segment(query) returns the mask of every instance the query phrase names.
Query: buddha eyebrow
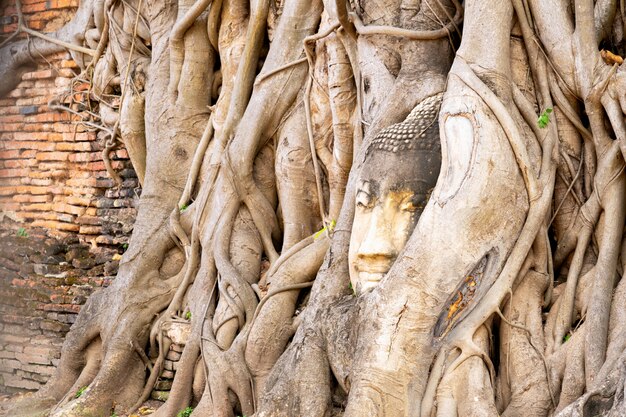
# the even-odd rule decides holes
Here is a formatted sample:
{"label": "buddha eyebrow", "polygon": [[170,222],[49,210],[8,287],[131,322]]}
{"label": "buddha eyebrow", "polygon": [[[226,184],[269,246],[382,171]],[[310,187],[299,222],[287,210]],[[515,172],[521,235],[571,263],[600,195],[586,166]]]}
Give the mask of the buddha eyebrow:
{"label": "buddha eyebrow", "polygon": [[389,187],[389,190],[395,192],[402,192],[406,191],[414,193],[428,185],[428,182],[421,179],[417,179],[411,178],[413,179],[407,179],[403,181],[394,184]]}
{"label": "buddha eyebrow", "polygon": [[406,182],[397,183],[389,187],[389,191],[396,193],[403,192],[408,192],[415,193],[415,188],[416,188],[412,181],[404,181]]}
{"label": "buddha eyebrow", "polygon": [[356,191],[359,192],[365,192],[369,194],[378,194],[380,189],[379,184],[376,180],[372,179],[368,179],[370,180],[362,180],[358,186]]}

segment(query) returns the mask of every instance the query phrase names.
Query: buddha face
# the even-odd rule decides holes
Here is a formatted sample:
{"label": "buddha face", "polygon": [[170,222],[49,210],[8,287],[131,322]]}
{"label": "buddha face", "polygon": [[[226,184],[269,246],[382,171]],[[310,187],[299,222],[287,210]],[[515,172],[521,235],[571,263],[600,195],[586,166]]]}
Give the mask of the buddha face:
{"label": "buddha face", "polygon": [[[392,170],[387,170],[386,175],[378,168],[364,170],[357,185],[355,215],[352,230],[349,253],[350,279],[354,290],[358,295],[374,288],[387,273],[409,238],[426,203],[428,190],[423,182],[402,178],[402,173],[411,173],[413,167],[396,167]],[[402,163],[393,154],[383,153],[397,162]]]}
{"label": "buddha face", "polygon": [[356,210],[351,239],[349,255],[350,269],[350,280],[356,293],[360,294],[374,288],[388,272],[399,253],[404,247],[416,222],[416,213],[418,206],[415,193],[409,190],[395,190],[375,181],[362,181],[357,194]]}
{"label": "buddha face", "polygon": [[422,120],[407,127],[407,121],[384,130],[375,138],[369,148],[357,183],[355,212],[349,250],[349,270],[352,287],[357,295],[375,288],[387,273],[407,242],[427,202],[430,192],[435,185],[439,172],[441,159],[437,119],[440,97],[436,102],[424,104],[436,107],[434,112],[430,107],[421,113]]}

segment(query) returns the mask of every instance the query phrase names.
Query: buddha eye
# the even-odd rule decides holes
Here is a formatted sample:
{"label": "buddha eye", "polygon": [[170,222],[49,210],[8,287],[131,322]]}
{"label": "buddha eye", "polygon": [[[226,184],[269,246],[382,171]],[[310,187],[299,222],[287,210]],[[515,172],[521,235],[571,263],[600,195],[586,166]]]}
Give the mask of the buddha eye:
{"label": "buddha eye", "polygon": [[407,201],[400,204],[400,210],[405,211],[412,212],[416,211],[417,207],[414,205],[413,201]]}
{"label": "buddha eye", "polygon": [[400,204],[399,207],[401,211],[411,212],[415,212],[417,210],[424,207],[420,205],[420,203],[418,195],[414,195],[404,199]]}
{"label": "buddha eye", "polygon": [[362,190],[357,191],[356,199],[356,203],[357,207],[364,208],[371,208],[373,207],[374,199],[372,195]]}

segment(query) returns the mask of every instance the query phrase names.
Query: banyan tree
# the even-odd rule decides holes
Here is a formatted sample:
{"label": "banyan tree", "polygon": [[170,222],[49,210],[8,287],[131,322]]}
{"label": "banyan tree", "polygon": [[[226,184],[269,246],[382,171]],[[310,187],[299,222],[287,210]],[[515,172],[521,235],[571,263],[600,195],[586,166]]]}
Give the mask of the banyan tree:
{"label": "banyan tree", "polygon": [[67,335],[57,372],[37,394],[12,404],[7,415],[96,416],[131,413],[147,399],[158,378],[171,343],[168,330],[183,323],[189,330],[169,398],[154,414],[172,417],[191,405],[194,416],[624,416],[626,361],[626,242],[624,233],[626,214],[626,71],[622,68],[626,19],[623,1],[611,0],[193,0],[82,0],[73,20],[54,34],[33,34],[20,17],[18,32],[0,48],[1,95],[9,92],[37,57],[68,49],[81,69],[76,82],[88,82],[91,113],[84,117],[106,146],[102,156],[113,179],[121,179],[107,160],[113,148],[125,146],[142,186],[137,219],[113,285],[91,296]]}

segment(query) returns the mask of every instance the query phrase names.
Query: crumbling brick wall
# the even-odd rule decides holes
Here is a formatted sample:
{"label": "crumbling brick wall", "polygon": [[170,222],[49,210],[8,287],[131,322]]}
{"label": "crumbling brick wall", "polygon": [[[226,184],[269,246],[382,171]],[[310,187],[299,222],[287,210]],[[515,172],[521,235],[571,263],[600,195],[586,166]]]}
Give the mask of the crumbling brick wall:
{"label": "crumbling brick wall", "polygon": [[[63,339],[81,306],[95,289],[108,284],[117,271],[117,260],[126,247],[136,212],[135,205],[140,193],[139,185],[125,150],[120,148],[111,154],[112,164],[124,180],[122,186],[116,186],[106,172],[101,154],[105,137],[90,127],[77,123],[81,117],[49,109],[48,102],[65,94],[72,83],[74,98],[86,102],[89,85],[72,80],[79,70],[69,53],[61,53],[41,59],[37,70],[24,75],[20,84],[8,95],[0,98],[0,386],[0,393],[36,389],[49,378],[57,362]],[[56,30],[69,20],[77,5],[78,0],[22,0],[26,23],[33,29],[45,32]],[[0,3],[0,36],[15,31],[15,5],[11,0]]]}
{"label": "crumbling brick wall", "polygon": [[0,238],[3,243],[0,248],[0,392],[9,393],[22,390],[35,390],[51,376],[58,361],[64,336],[74,322],[80,307],[95,290],[110,283],[118,267],[118,251],[112,248],[98,248],[95,252],[89,244],[81,243],[77,235],[69,234],[63,239],[50,237],[46,229],[30,229],[18,235],[8,230],[0,231]]}

